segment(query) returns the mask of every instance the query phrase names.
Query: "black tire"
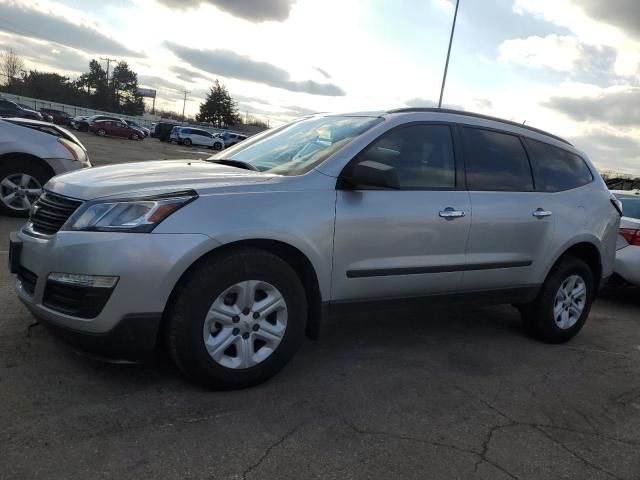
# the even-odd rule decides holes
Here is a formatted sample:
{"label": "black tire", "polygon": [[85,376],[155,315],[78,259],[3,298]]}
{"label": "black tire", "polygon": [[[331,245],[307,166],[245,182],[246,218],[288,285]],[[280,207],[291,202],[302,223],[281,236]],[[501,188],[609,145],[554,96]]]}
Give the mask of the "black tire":
{"label": "black tire", "polygon": [[[36,179],[40,184],[43,187],[52,176],[48,169],[33,160],[27,159],[17,159],[13,160],[9,159],[0,161],[0,182],[11,175],[24,173]],[[27,217],[29,214],[29,210],[16,210],[9,207],[0,199],[0,212],[6,215],[17,217]],[[0,187],[0,194],[3,192]]]}
{"label": "black tire", "polygon": [[[208,258],[199,264],[177,288],[176,294],[168,310],[166,337],[169,353],[180,370],[187,378],[207,388],[218,390],[244,388],[262,383],[281,370],[294,354],[302,339],[307,317],[307,302],[304,288],[295,271],[282,259],[270,253],[255,249],[243,249]],[[205,316],[214,300],[227,288],[245,280],[262,280],[276,287],[281,293],[286,303],[288,312],[287,327],[280,343],[272,354],[260,363],[250,368],[236,369],[224,367],[211,358],[205,348],[202,334]]]}
{"label": "black tire", "polygon": [[132,140],[139,140],[140,138],[140,136],[138,134],[134,133],[132,133],[129,138]]}
{"label": "black tire", "polygon": [[191,140],[187,138],[182,141],[182,144],[185,146],[190,146],[192,145],[192,141]]}
{"label": "black tire", "polygon": [[219,151],[223,149],[223,147],[221,143],[219,142],[215,142],[213,145],[213,149]]}
{"label": "black tire", "polygon": [[[592,269],[582,260],[574,257],[565,257],[551,271],[547,277],[536,299],[529,304],[517,306],[521,314],[524,328],[531,336],[546,342],[556,344],[566,342],[572,338],[581,330],[587,319],[595,296],[595,286]],[[565,329],[559,327],[554,318],[553,312],[556,295],[562,284],[570,275],[577,275],[582,278],[586,286],[586,299],[582,313],[574,325]]]}
{"label": "black tire", "polygon": [[96,135],[103,137],[106,135],[106,130],[101,128],[96,131]]}

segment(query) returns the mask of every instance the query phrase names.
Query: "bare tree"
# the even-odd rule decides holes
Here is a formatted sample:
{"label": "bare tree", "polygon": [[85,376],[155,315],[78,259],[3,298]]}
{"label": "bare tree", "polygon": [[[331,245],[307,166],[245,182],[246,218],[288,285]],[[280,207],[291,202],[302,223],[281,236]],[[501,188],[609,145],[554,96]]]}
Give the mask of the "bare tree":
{"label": "bare tree", "polygon": [[0,53],[0,76],[4,77],[7,85],[11,84],[21,71],[24,71],[25,65],[21,57],[11,48]]}

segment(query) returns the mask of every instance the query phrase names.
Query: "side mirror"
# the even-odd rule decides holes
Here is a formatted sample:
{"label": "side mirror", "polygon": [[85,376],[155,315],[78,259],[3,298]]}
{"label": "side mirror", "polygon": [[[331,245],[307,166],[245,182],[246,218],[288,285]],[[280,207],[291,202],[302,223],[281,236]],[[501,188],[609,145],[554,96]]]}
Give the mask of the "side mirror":
{"label": "side mirror", "polygon": [[364,161],[357,164],[354,168],[351,176],[350,183],[354,186],[358,185],[384,188],[399,189],[400,185],[394,167],[373,161]]}

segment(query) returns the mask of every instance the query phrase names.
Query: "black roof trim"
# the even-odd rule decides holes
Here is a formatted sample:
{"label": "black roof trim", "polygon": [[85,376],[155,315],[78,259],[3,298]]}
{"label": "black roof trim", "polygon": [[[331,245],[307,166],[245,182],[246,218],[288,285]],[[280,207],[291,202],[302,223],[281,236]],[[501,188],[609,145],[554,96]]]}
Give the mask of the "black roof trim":
{"label": "black roof trim", "polygon": [[389,110],[385,113],[399,113],[422,112],[438,113],[453,114],[477,118],[494,121],[522,128],[544,135],[564,143],[573,147],[571,143],[562,138],[540,129],[515,122],[495,117],[472,112],[458,110],[422,107],[417,107],[411,108],[402,108]]}

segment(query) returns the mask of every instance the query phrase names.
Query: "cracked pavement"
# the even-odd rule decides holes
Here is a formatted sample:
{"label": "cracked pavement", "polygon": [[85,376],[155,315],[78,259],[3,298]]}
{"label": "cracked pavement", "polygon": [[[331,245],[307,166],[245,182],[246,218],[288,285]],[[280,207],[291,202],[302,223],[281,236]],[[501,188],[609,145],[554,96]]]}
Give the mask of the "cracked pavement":
{"label": "cracked pavement", "polygon": [[[31,318],[12,293],[12,280],[3,266],[0,270],[0,479],[184,478],[189,479],[315,478],[322,479],[426,478],[531,479],[639,479],[640,473],[640,297],[638,289],[607,290],[596,304],[582,333],[567,345],[546,345],[528,338],[522,332],[516,310],[508,306],[489,308],[459,307],[421,312],[381,311],[331,318],[321,342],[306,341],[293,361],[276,377],[258,388],[229,392],[206,392],[185,382],[166,360],[147,366],[106,365],[74,354]],[[0,217],[0,262],[6,261],[7,233],[21,222]]]}

